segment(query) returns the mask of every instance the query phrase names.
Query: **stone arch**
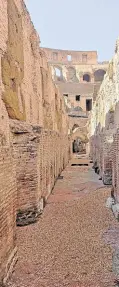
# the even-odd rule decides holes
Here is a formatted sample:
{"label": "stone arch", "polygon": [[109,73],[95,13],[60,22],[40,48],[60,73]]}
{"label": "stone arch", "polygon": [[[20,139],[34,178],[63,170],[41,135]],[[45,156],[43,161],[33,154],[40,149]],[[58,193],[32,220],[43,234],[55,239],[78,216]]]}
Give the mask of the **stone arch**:
{"label": "stone arch", "polygon": [[89,141],[88,137],[87,136],[87,127],[84,131],[84,128],[83,130],[77,127],[77,128],[73,130],[72,139],[72,152],[75,153],[86,154],[86,147]]}
{"label": "stone arch", "polygon": [[78,124],[74,124],[72,128],[72,132],[73,131],[78,128],[79,128],[79,125]]}
{"label": "stone arch", "polygon": [[78,80],[78,79],[76,75],[76,69],[75,68],[71,66],[72,67],[68,67],[67,70],[67,80],[71,82],[77,82]]}
{"label": "stone arch", "polygon": [[73,110],[79,112],[83,111],[83,109],[79,106],[75,107],[74,106]]}
{"label": "stone arch", "polygon": [[59,81],[62,81],[63,80],[63,76],[62,69],[60,66],[54,66],[55,74],[55,79]]}
{"label": "stone arch", "polygon": [[95,71],[94,74],[94,78],[95,82],[102,82],[104,78],[104,76],[106,73],[106,71],[102,69],[99,69]]}
{"label": "stone arch", "polygon": [[91,77],[89,73],[85,73],[83,76],[83,81],[87,82],[91,82]]}
{"label": "stone arch", "polygon": [[82,153],[83,152],[85,148],[84,147],[85,143],[82,142],[81,138],[77,136],[78,137],[75,137],[72,143],[73,154],[74,153]]}

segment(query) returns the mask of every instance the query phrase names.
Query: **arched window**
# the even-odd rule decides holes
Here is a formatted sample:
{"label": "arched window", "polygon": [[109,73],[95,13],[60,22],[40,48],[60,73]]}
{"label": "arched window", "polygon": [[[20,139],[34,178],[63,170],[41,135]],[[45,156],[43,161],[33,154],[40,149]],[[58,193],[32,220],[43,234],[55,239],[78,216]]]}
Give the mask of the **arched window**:
{"label": "arched window", "polygon": [[62,69],[59,67],[55,67],[55,75],[57,80],[59,81],[63,80]]}
{"label": "arched window", "polygon": [[90,82],[91,80],[90,75],[88,74],[84,74],[83,77],[83,81]]}
{"label": "arched window", "polygon": [[74,124],[73,128],[72,126],[72,131],[76,130],[75,129],[79,128],[79,125],[78,124]]}
{"label": "arched window", "polygon": [[78,106],[74,108],[75,111],[79,111],[79,112],[84,110],[79,106]]}
{"label": "arched window", "polygon": [[105,70],[101,69],[100,69],[94,72],[94,78],[95,82],[102,82],[104,78],[105,73],[106,74]]}

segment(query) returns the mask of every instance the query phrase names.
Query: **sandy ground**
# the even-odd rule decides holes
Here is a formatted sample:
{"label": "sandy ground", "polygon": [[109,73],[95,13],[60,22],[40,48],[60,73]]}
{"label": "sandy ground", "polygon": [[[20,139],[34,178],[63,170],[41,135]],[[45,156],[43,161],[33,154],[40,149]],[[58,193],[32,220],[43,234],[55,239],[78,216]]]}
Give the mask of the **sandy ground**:
{"label": "sandy ground", "polygon": [[73,166],[69,165],[62,174],[63,178],[58,180],[52,194],[50,196],[47,204],[42,215],[37,223],[26,227],[17,228],[17,242],[19,251],[18,253],[19,259],[11,280],[8,285],[14,287],[58,287],[62,286],[79,287],[110,287],[115,286],[114,281],[115,276],[112,271],[112,257],[113,247],[110,243],[110,235],[108,235],[108,241],[106,236],[112,228],[116,228],[117,223],[113,216],[112,212],[105,207],[106,200],[110,194],[110,188],[104,187],[98,177],[90,167],[77,166]]}

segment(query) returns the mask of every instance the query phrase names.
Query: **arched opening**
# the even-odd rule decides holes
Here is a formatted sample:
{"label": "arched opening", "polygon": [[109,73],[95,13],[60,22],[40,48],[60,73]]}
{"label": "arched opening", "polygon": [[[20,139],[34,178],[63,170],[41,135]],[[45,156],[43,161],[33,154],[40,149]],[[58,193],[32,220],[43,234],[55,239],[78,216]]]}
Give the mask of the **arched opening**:
{"label": "arched opening", "polygon": [[76,76],[76,71],[74,67],[69,67],[68,69],[67,80],[71,82],[77,82],[78,80]]}
{"label": "arched opening", "polygon": [[77,137],[73,142],[72,145],[72,149],[73,153],[84,154],[86,154],[86,143],[81,140],[81,139]]}
{"label": "arched opening", "polygon": [[60,81],[64,80],[63,79],[62,69],[59,67],[55,67],[55,74],[56,80]]}
{"label": "arched opening", "polygon": [[83,77],[83,81],[88,82],[92,81],[91,80],[91,78],[89,74],[84,74]]}
{"label": "arched opening", "polygon": [[78,128],[79,128],[79,125],[78,124],[74,124],[72,128],[72,132],[73,131]]}
{"label": "arched opening", "polygon": [[106,73],[106,71],[102,69],[100,69],[94,72],[94,78],[95,82],[102,82],[104,78],[104,76]]}
{"label": "arched opening", "polygon": [[84,110],[79,106],[78,106],[74,108],[74,111],[80,112]]}

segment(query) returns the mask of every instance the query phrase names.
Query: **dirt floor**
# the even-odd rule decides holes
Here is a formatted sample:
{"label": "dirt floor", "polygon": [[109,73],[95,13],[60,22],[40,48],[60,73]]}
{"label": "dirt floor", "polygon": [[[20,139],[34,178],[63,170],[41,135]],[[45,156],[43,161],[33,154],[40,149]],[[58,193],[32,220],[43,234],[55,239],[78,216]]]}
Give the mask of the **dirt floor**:
{"label": "dirt floor", "polygon": [[[18,253],[19,259],[11,280],[7,286],[14,287],[58,287],[62,286],[79,287],[111,287],[115,286],[114,282],[115,276],[112,270],[112,255],[114,251],[114,246],[110,243],[114,242],[111,230],[118,228],[118,224],[115,219],[111,211],[105,207],[106,200],[110,195],[110,187],[104,187],[98,176],[94,172],[91,166],[71,166],[71,164],[78,164],[79,160],[74,160],[63,172],[61,177],[59,178],[53,191],[49,198],[43,213],[37,223],[25,227],[17,228],[17,235]],[[88,163],[85,159],[85,164]]]}

